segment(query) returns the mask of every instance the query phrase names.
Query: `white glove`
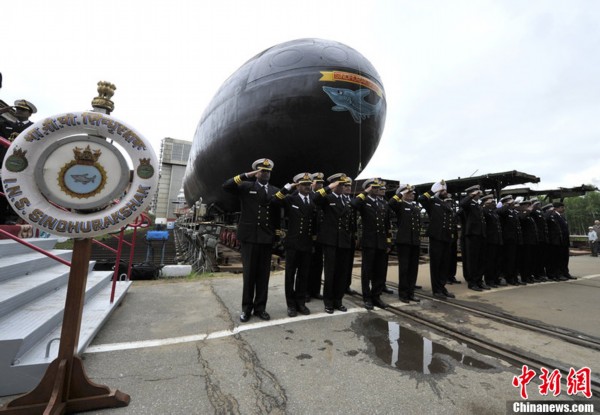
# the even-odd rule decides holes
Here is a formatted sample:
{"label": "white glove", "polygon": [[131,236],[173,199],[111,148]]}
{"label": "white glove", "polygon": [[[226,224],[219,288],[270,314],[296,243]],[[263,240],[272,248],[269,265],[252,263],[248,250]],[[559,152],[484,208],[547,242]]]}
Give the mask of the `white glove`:
{"label": "white glove", "polygon": [[498,207],[498,209],[502,207],[503,206],[502,202],[498,202],[496,206],[497,209]]}

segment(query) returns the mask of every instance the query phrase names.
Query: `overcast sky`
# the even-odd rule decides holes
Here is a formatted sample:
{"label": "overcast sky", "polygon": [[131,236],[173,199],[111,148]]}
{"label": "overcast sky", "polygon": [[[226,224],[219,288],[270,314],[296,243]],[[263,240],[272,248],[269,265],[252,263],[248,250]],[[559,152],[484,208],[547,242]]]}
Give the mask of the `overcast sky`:
{"label": "overcast sky", "polygon": [[537,189],[600,183],[600,0],[531,1],[454,1],[311,1],[151,1],[105,1],[29,0],[3,3],[1,7],[3,41],[0,54],[0,71],[4,77],[0,98],[9,103],[24,97],[39,107],[32,121],[65,112],[89,110],[99,79],[117,84],[114,116],[126,122],[150,139],[158,153],[162,137],[192,140],[199,118],[223,81],[254,55],[273,45],[298,38],[315,37],[342,42],[363,54],[378,69],[388,97],[386,126],[378,150],[360,177],[380,176],[413,184],[517,169],[541,177],[541,184],[530,186]]}

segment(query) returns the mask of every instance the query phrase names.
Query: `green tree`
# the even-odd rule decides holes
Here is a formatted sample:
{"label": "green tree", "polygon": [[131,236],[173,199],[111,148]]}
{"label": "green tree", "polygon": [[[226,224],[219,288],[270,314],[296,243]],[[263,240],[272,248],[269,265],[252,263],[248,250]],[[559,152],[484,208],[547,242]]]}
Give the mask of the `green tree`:
{"label": "green tree", "polygon": [[596,191],[592,192],[588,192],[583,196],[566,198],[564,201],[566,209],[565,215],[569,224],[570,232],[572,234],[586,235],[589,227],[594,223],[594,220],[600,220],[600,192]]}

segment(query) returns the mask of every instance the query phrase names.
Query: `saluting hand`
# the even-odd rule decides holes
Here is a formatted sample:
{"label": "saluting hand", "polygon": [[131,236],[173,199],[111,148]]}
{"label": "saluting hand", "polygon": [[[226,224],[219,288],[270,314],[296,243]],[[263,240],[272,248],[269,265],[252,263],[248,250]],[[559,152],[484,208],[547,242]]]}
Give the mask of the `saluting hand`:
{"label": "saluting hand", "polygon": [[333,190],[339,186],[341,182],[342,181],[336,181],[334,182],[329,185],[329,189],[332,190]]}

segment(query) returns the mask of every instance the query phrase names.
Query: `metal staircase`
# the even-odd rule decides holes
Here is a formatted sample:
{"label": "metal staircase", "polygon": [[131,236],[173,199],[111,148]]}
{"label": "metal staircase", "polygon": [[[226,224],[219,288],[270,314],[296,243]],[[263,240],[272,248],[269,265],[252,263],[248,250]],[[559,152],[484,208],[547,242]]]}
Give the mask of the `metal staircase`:
{"label": "metal staircase", "polygon": [[[47,367],[57,356],[69,274],[70,268],[40,253],[35,252],[13,240],[0,240],[0,396],[14,395],[32,390],[40,381]],[[129,281],[117,281],[114,302],[110,304],[110,299],[112,271],[92,271],[94,261],[90,263],[78,348],[76,352],[81,353],[92,340],[115,308],[123,299],[132,282]],[[33,238],[26,241],[70,262],[72,251],[54,249],[58,239],[50,238]]]}

